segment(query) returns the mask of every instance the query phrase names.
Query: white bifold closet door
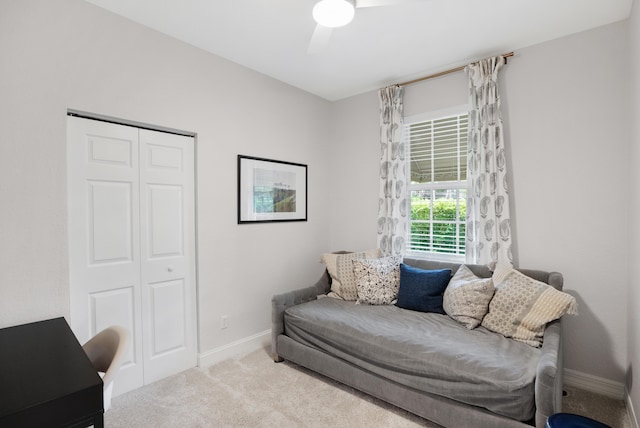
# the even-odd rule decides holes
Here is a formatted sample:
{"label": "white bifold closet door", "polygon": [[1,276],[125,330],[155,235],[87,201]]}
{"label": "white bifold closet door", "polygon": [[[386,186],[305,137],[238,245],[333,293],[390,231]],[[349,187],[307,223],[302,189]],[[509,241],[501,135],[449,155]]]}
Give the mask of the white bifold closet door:
{"label": "white bifold closet door", "polygon": [[128,356],[114,385],[114,396],[196,365],[196,317],[194,143],[193,137],[173,134],[72,116],[67,117],[67,138],[71,327],[81,343],[110,325],[122,325],[133,334]]}

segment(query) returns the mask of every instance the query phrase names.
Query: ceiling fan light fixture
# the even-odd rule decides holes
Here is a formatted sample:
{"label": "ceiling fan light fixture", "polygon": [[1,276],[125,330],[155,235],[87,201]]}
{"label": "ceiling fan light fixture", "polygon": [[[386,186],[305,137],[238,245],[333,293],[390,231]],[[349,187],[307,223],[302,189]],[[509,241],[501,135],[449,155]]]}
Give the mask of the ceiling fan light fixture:
{"label": "ceiling fan light fixture", "polygon": [[331,28],[340,27],[345,25],[351,22],[354,16],[355,10],[353,2],[346,0],[322,0],[313,7],[313,18],[320,25]]}

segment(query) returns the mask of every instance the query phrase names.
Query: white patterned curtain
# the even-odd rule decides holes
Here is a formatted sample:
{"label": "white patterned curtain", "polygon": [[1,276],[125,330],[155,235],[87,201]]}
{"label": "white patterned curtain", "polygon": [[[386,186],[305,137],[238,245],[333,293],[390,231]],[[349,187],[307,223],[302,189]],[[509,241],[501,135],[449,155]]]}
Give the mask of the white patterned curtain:
{"label": "white patterned curtain", "polygon": [[505,147],[498,89],[498,72],[505,62],[504,58],[500,56],[479,61],[466,67],[469,78],[469,93],[471,108],[469,115],[468,168],[468,184],[466,244],[466,263],[487,264],[498,261],[512,264],[512,239],[510,225],[509,198],[507,183],[507,165],[504,151]]}
{"label": "white patterned curtain", "polygon": [[400,255],[404,253],[408,227],[409,202],[407,191],[407,184],[409,175],[407,149],[404,139],[403,120],[403,88],[396,85],[385,88],[379,90],[380,110],[380,137],[381,149],[380,172],[380,187],[378,217],[378,246],[384,255]]}

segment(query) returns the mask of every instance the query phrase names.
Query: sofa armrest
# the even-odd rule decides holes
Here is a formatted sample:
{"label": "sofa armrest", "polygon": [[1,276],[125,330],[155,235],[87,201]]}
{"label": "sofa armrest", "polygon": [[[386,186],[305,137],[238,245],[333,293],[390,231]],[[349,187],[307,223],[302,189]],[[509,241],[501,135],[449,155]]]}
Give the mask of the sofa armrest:
{"label": "sofa armrest", "polygon": [[561,320],[555,320],[547,325],[545,330],[543,343],[537,369],[535,388],[536,414],[536,427],[545,427],[547,417],[555,413],[561,412],[562,406],[563,382],[563,360],[562,349]]}
{"label": "sofa armrest", "polygon": [[317,299],[317,295],[326,294],[330,289],[328,273],[325,271],[320,279],[312,286],[272,296],[272,322],[271,337],[272,357],[276,363],[282,361],[281,357],[277,353],[277,337],[284,332],[284,311],[289,307],[294,306],[309,301]]}

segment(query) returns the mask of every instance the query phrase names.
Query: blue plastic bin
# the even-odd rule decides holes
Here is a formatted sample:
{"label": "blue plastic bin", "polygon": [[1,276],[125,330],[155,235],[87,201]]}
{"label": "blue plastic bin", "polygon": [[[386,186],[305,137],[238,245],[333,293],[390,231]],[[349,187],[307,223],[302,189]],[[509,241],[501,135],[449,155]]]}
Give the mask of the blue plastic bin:
{"label": "blue plastic bin", "polygon": [[610,426],[586,417],[578,415],[566,413],[558,413],[550,416],[547,420],[546,427],[549,428],[612,428]]}

